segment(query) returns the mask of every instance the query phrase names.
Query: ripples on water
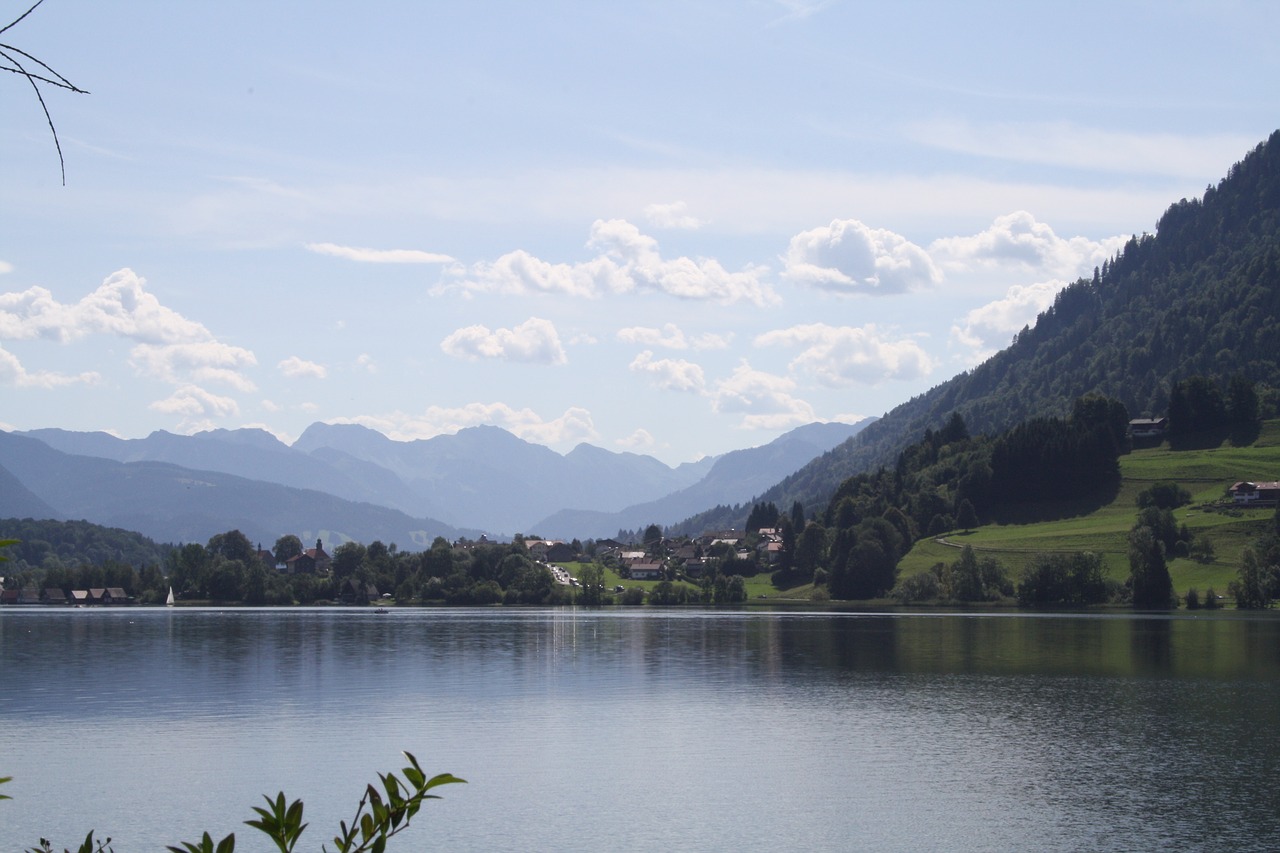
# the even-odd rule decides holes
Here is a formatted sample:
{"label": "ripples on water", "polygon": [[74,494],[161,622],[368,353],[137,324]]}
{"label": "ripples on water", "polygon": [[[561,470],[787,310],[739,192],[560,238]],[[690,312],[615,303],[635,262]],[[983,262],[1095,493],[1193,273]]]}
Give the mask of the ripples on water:
{"label": "ripples on water", "polygon": [[446,787],[398,849],[519,850],[1111,850],[1280,849],[1280,821],[1273,786],[1279,768],[1280,624],[1273,619],[728,613],[646,610],[547,610],[236,610],[11,611],[0,613],[0,774],[16,776],[0,809],[0,850],[28,846],[43,834],[68,847],[92,827],[115,838],[122,853],[235,830],[242,850],[264,849],[243,825],[260,794],[283,790],[306,801],[311,850],[349,818],[363,785],[411,749],[429,771],[452,771],[470,784]]}

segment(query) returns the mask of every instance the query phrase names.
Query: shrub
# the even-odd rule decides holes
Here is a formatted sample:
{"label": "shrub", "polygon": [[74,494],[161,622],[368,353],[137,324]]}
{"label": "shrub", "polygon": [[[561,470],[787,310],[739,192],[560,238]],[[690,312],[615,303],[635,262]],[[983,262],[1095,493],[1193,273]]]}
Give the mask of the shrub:
{"label": "shrub", "polygon": [[936,600],[940,594],[940,587],[937,574],[932,571],[925,571],[901,579],[889,593],[890,597],[903,604]]}
{"label": "shrub", "polygon": [[1023,606],[1080,606],[1107,601],[1108,591],[1103,572],[1101,556],[1090,552],[1078,552],[1074,554],[1040,554],[1035,556],[1025,570],[1017,589],[1018,603]]}
{"label": "shrub", "polygon": [[631,587],[624,590],[621,594],[619,599],[621,604],[631,606],[643,605],[644,601],[644,590],[639,587]]}
{"label": "shrub", "polygon": [[1167,481],[1161,481],[1140,492],[1137,497],[1137,504],[1140,508],[1155,507],[1163,509],[1175,509],[1186,504],[1191,501],[1191,494],[1184,488],[1173,482]]}

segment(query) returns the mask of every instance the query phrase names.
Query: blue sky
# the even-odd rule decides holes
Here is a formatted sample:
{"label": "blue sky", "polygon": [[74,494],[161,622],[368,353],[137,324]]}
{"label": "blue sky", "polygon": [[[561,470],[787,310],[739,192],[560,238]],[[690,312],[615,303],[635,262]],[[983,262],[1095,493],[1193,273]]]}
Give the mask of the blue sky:
{"label": "blue sky", "polygon": [[[573,3],[98,2],[49,0],[0,39],[41,59],[91,94],[42,89],[66,154],[66,187],[39,103],[19,76],[0,74],[0,428],[105,430],[124,437],[258,425],[291,442],[313,421],[361,423],[403,440],[490,422],[564,452],[579,442],[651,454],[671,464],[766,442],[799,423],[879,415],[998,351],[1070,281],[1087,274],[1178,199],[1199,194],[1280,125],[1280,4],[1258,2],[1004,3],[735,2]],[[30,3],[0,1],[0,19],[16,18]]]}

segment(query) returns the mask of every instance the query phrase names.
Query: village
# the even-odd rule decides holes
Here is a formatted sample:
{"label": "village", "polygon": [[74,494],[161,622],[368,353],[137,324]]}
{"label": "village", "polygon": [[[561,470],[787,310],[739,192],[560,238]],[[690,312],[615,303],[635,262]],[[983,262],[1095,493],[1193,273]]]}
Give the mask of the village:
{"label": "village", "polygon": [[[655,524],[647,532],[645,544],[607,539],[582,542],[519,536],[511,543],[498,542],[483,535],[476,539],[460,538],[449,544],[452,551],[469,553],[488,548],[522,546],[530,561],[547,569],[557,586],[580,587],[580,581],[563,566],[593,561],[613,570],[621,579],[642,582],[683,580],[697,582],[716,567],[730,563],[751,574],[772,568],[782,559],[785,550],[783,530],[775,526],[748,532],[734,529],[717,531],[694,537],[665,538]],[[0,594],[0,606],[119,607],[139,604],[137,599],[120,586],[63,589],[55,586],[4,589]],[[321,579],[334,576],[334,559],[319,538],[314,545],[279,561],[273,551],[257,546],[251,557],[279,576],[306,576]],[[337,582],[332,603],[347,605],[365,605],[388,602],[395,598],[394,594],[352,574]],[[621,593],[625,589],[619,585],[611,591]]]}

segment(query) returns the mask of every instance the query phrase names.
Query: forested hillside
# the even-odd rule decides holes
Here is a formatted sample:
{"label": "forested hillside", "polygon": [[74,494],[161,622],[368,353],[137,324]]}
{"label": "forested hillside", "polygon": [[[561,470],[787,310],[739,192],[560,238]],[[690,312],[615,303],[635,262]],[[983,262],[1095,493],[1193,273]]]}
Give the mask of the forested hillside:
{"label": "forested hillside", "polygon": [[7,568],[12,571],[49,565],[70,566],[85,564],[101,567],[113,562],[139,567],[162,564],[171,546],[159,544],[136,532],[94,524],[84,521],[65,521],[0,518],[0,538],[17,540],[6,552],[11,562]]}
{"label": "forested hillside", "polygon": [[[1176,202],[1158,221],[1155,234],[1138,235],[1091,277],[1080,279],[1060,292],[1053,304],[1006,349],[976,367],[899,406],[865,430],[759,496],[782,507],[798,501],[811,513],[822,511],[840,483],[852,475],[893,464],[898,453],[958,412],[972,433],[995,433],[1036,417],[1067,415],[1074,400],[1089,393],[1120,400],[1132,417],[1165,414],[1174,384],[1197,374],[1224,386],[1236,375],[1255,383],[1264,417],[1275,416],[1280,398],[1280,136],[1279,130],[1251,152],[1201,198]],[[741,524],[751,506],[717,507],[675,527],[682,532]]]}

